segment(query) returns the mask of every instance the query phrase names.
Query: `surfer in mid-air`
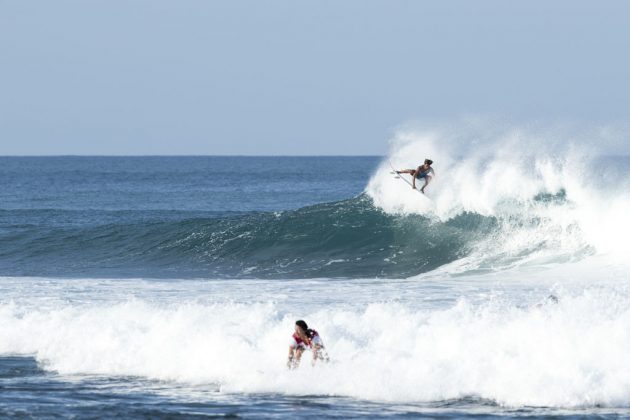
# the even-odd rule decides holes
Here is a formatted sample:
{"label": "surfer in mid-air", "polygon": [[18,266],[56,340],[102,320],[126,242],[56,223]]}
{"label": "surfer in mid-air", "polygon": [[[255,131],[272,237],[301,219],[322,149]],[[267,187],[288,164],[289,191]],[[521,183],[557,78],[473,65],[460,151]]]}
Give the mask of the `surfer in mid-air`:
{"label": "surfer in mid-air", "polygon": [[425,159],[423,165],[419,166],[415,169],[408,169],[404,170],[396,171],[397,174],[408,174],[412,175],[412,188],[416,190],[416,179],[424,179],[424,184],[420,190],[423,194],[425,189],[431,180],[434,175],[434,171],[431,166],[433,161],[429,159]]}
{"label": "surfer in mid-air", "polygon": [[314,366],[317,360],[328,361],[329,358],[322,341],[317,331],[308,328],[306,322],[302,320],[298,320],[295,324],[294,331],[290,341],[287,365],[289,369],[296,369],[299,365],[303,353],[308,347],[312,352],[312,363]]}

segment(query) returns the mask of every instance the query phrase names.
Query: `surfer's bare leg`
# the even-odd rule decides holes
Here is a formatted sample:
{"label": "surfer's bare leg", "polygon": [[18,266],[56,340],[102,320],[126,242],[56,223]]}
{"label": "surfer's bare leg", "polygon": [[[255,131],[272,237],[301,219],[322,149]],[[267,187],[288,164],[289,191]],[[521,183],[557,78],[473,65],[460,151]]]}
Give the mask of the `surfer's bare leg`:
{"label": "surfer's bare leg", "polygon": [[[429,183],[431,179],[431,177],[426,175],[424,184],[420,191],[424,194],[424,190]],[[415,179],[413,180],[415,181]],[[415,182],[414,183],[415,186]]]}

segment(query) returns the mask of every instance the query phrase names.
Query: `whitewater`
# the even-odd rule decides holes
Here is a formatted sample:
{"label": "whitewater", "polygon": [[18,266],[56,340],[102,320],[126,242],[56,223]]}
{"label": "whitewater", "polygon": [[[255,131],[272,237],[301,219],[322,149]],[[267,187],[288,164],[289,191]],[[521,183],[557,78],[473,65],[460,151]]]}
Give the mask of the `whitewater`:
{"label": "whitewater", "polygon": [[[589,132],[589,141],[549,130],[535,133],[520,129],[480,130],[439,128],[401,130],[386,157],[322,158],[3,158],[0,227],[0,380],[7,391],[0,401],[1,412],[37,415],[37,408],[20,395],[38,396],[47,388],[62,394],[67,407],[46,406],[61,416],[122,412],[131,416],[203,415],[356,417],[421,415],[434,416],[626,416],[630,407],[630,273],[627,238],[630,233],[630,159],[605,154],[605,139]],[[286,370],[288,340],[296,319],[304,319],[320,332],[331,358],[331,363]],[[400,168],[412,168],[426,158],[433,159],[436,176],[423,196],[392,175],[389,162]],[[259,174],[245,183],[240,177],[243,166]]]}

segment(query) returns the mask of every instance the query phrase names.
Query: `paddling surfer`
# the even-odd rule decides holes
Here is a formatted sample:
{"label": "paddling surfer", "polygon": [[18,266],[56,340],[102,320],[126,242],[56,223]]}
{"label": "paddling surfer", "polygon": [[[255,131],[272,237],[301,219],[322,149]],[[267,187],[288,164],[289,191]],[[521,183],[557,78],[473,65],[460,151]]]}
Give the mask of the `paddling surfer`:
{"label": "paddling surfer", "polygon": [[311,350],[313,355],[312,364],[314,365],[318,359],[328,362],[329,358],[319,334],[313,329],[309,329],[305,321],[299,320],[295,322],[294,332],[290,341],[287,365],[288,369],[294,369],[298,367],[303,353],[307,348]]}

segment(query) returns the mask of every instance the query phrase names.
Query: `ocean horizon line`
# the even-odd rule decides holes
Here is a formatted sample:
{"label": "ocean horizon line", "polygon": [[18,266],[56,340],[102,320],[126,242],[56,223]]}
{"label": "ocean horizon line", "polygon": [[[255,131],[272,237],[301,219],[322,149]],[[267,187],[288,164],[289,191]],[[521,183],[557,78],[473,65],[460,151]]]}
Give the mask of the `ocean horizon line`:
{"label": "ocean horizon line", "polygon": [[361,154],[352,155],[350,154],[318,154],[308,155],[304,154],[268,155],[230,154],[136,154],[123,155],[111,154],[44,154],[40,155],[35,154],[31,155],[0,155],[0,158],[88,158],[139,158],[156,157],[160,158],[167,157],[190,157],[194,158],[203,157],[227,157],[256,158],[300,158],[323,157],[384,157],[387,155]]}

